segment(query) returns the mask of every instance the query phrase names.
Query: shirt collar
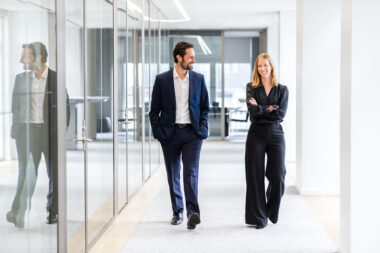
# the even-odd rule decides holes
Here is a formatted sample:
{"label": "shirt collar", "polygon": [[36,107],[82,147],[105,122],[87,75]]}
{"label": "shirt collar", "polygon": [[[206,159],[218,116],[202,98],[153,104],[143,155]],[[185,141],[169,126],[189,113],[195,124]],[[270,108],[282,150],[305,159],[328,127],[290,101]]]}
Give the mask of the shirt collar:
{"label": "shirt collar", "polygon": [[[179,76],[175,68],[173,68],[173,76],[175,80],[176,78],[180,80],[181,80],[179,77]],[[185,78],[185,79],[189,79],[189,72],[188,70]]]}
{"label": "shirt collar", "polygon": [[[48,67],[46,67],[46,68],[42,74],[41,77],[41,79],[46,79],[48,75]],[[34,79],[35,77],[36,79],[34,71],[32,71],[33,75],[32,73]]]}

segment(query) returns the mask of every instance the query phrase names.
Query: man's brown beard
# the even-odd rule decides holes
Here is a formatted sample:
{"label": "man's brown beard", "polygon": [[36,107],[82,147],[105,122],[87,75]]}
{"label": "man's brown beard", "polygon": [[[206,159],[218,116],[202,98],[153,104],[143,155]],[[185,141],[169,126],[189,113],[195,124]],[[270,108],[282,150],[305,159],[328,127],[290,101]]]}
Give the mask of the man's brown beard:
{"label": "man's brown beard", "polygon": [[189,65],[193,63],[190,63],[186,65],[182,62],[181,63],[181,67],[185,70],[192,70],[193,68],[194,67]]}

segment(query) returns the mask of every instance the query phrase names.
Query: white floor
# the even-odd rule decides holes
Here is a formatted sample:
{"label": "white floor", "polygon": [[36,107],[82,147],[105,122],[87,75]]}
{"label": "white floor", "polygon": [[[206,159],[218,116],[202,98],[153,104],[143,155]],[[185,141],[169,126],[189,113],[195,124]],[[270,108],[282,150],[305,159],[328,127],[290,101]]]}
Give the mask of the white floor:
{"label": "white floor", "polygon": [[290,187],[284,196],[281,208],[279,223],[275,225],[271,224],[261,231],[245,225],[244,218],[245,185],[244,170],[244,143],[230,143],[206,142],[201,153],[201,159],[199,185],[199,198],[202,222],[195,231],[186,230],[186,221],[178,226],[170,226],[171,210],[167,183],[163,183],[158,195],[151,204],[127,241],[122,252],[128,253],[139,252],[259,252],[275,253],[279,252],[300,253],[329,253],[338,252],[336,247],[316,219],[311,210],[302,196],[294,194]]}
{"label": "white floor", "polygon": [[[0,253],[22,253],[48,253],[57,251],[57,226],[45,224],[47,214],[46,207],[48,187],[48,180],[45,162],[42,158],[39,167],[36,188],[25,218],[25,227],[21,229],[16,228],[13,224],[6,221],[6,213],[10,211],[13,199],[15,195],[18,175],[18,160],[2,162],[0,164]],[[112,142],[92,142],[88,154],[88,194],[89,238],[91,241],[113,216],[113,165]],[[84,195],[84,150],[67,150],[67,226],[69,238],[75,237],[74,241],[81,246],[79,250],[84,247],[84,220],[85,216]],[[141,142],[130,143],[128,148],[129,154],[128,174],[129,182],[129,195],[133,194],[142,184],[142,177]],[[124,158],[124,163],[118,163],[125,168],[124,174],[120,173],[120,182],[124,182],[125,188],[120,187],[121,194],[127,195],[126,183],[127,177],[126,171],[127,165]],[[151,151],[157,158],[152,156],[152,162],[158,162],[158,149]],[[126,145],[120,145],[119,154],[126,154]],[[152,144],[150,148],[154,149],[157,145]],[[34,172],[33,165],[28,171]],[[31,172],[28,176],[36,176]]]}
{"label": "white floor", "polygon": [[55,252],[57,247],[57,225],[49,225],[45,223],[47,214],[46,209],[46,197],[48,190],[48,179],[45,165],[40,166],[36,188],[32,199],[32,203],[25,217],[25,228],[21,229],[15,227],[13,224],[6,221],[6,214],[11,208],[12,202],[15,195],[18,171],[17,168],[17,162],[5,162],[0,168],[3,170],[8,170],[8,173],[4,173],[0,179],[0,253],[17,253],[21,252],[34,253]]}
{"label": "white floor", "polygon": [[[259,232],[244,225],[244,198],[245,190],[244,167],[244,142],[218,142],[212,141],[204,143],[201,159],[199,197],[202,216],[202,223],[196,231],[191,232],[187,231],[185,223],[177,227],[169,225],[171,213],[168,189],[165,176],[161,180],[161,188],[158,195],[150,205],[147,211],[129,239],[123,236],[119,250],[106,252],[120,252],[123,244],[127,241],[124,251],[131,252],[170,252],[168,245],[174,240],[173,249],[181,249],[182,253],[189,249],[195,249],[191,252],[202,252],[203,248],[210,248],[223,252],[244,252],[248,251],[261,252],[335,252],[335,247],[313,215],[302,197],[298,195],[288,194],[284,196],[279,225],[269,225],[265,230]],[[45,209],[48,180],[43,160],[40,166],[36,190],[32,200],[32,207],[26,218],[26,225],[24,229],[18,229],[5,220],[5,213],[9,211],[14,196],[17,179],[17,161],[0,163],[0,252],[26,252],[31,253],[56,252],[56,225],[45,225],[46,213]],[[83,196],[83,152],[77,151],[68,151],[68,226],[69,236],[78,231],[82,232],[84,215]],[[111,189],[112,177],[110,166],[104,172],[102,168],[92,167],[89,176],[93,182],[103,182],[103,185],[94,185],[90,189],[89,209],[89,213],[93,213],[113,195],[100,189]],[[110,163],[110,148],[102,149],[95,148],[92,152],[91,164],[103,162],[105,164]],[[137,147],[130,147],[131,151],[136,149],[135,158],[129,162],[131,169],[136,162],[136,169],[141,162]],[[294,164],[288,164],[287,184],[292,185],[294,171]],[[129,173],[130,181],[134,177],[141,182],[141,174]],[[101,220],[111,218],[111,213],[106,212],[101,214]],[[127,206],[128,212],[135,212]]]}

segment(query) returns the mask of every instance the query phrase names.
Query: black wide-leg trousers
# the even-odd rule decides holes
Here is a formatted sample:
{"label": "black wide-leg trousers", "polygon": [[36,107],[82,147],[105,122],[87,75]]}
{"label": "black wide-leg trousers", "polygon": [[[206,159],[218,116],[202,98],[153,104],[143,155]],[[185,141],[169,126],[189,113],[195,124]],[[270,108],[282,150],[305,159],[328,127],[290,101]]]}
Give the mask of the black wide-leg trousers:
{"label": "black wide-leg trousers", "polygon": [[[285,163],[285,145],[284,134],[280,123],[271,123],[269,124],[252,124],[249,130],[246,142],[245,160],[246,182],[247,187],[246,196],[245,219],[246,223],[252,225],[267,225],[267,217],[275,224],[278,219],[280,204],[285,188],[285,176],[286,172]],[[265,193],[265,176],[269,183]],[[267,154],[267,163],[265,169],[265,154]]]}

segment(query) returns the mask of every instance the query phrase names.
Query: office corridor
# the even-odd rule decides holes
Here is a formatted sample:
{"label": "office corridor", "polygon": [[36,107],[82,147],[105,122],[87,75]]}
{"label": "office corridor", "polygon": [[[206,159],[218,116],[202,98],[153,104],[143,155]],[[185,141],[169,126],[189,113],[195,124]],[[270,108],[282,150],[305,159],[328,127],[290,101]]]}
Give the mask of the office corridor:
{"label": "office corridor", "polygon": [[160,187],[156,196],[148,206],[144,214],[128,238],[122,250],[123,253],[144,252],[263,252],[274,253],[281,252],[300,253],[313,252],[327,253],[338,252],[336,247],[316,219],[303,197],[295,193],[292,186],[287,181],[287,190],[282,202],[280,216],[278,224],[274,225],[269,222],[268,226],[262,230],[257,230],[244,224],[244,216],[245,186],[244,163],[244,143],[204,142],[201,157],[199,185],[199,198],[202,223],[193,231],[186,230],[186,218],[181,225],[175,226],[170,225],[171,211],[168,187],[166,181],[166,174],[163,169],[158,171],[160,183]]}

